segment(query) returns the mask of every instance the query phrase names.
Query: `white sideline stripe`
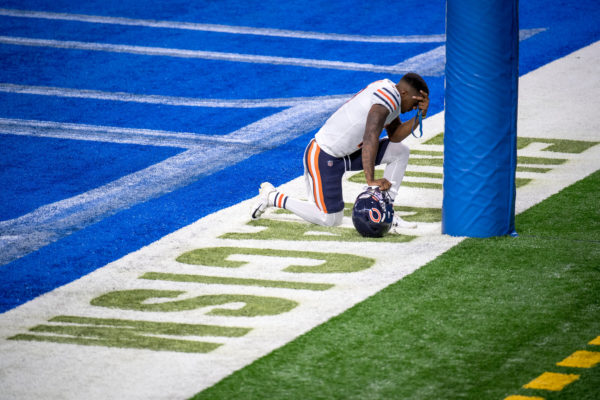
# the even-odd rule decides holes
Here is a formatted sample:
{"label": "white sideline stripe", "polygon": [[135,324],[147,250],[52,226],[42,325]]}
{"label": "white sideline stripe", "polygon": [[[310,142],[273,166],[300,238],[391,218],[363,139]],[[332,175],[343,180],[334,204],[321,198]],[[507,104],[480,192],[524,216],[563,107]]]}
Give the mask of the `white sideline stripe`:
{"label": "white sideline stripe", "polygon": [[[167,193],[184,186],[203,176],[207,176],[239,162],[265,150],[282,144],[321,125],[344,100],[334,99],[317,102],[309,102],[287,109],[258,121],[225,136],[227,143],[214,143],[199,145],[154,165],[121,178],[103,186],[65,200],[45,205],[23,216],[10,220],[0,222],[0,265],[6,264],[119,211]],[[37,121],[30,121],[30,128],[37,125],[51,127],[53,123]],[[69,124],[73,130],[84,129],[83,126]]]}
{"label": "white sideline stripe", "polygon": [[93,51],[113,52],[153,56],[163,56],[183,58],[201,59],[262,64],[283,65],[318,68],[359,71],[395,74],[401,74],[405,72],[393,66],[387,66],[349,62],[299,58],[257,55],[180,49],[113,44],[92,42],[69,41],[5,36],[0,36],[0,43],[11,45],[58,48]]}
{"label": "white sideline stripe", "polygon": [[94,90],[41,86],[20,85],[7,83],[0,83],[0,92],[75,98],[80,98],[117,101],[167,105],[178,106],[222,108],[277,108],[290,107],[312,101],[321,101],[325,99],[345,99],[352,95],[340,95],[321,97],[305,97],[270,99],[210,99],[154,95],[150,95],[136,94],[124,92],[110,92]]}
{"label": "white sideline stripe", "polygon": [[210,24],[170,21],[163,21],[89,15],[10,9],[0,8],[0,15],[16,17],[85,22],[92,23],[137,26],[156,28],[164,28],[195,31],[217,32],[222,33],[304,39],[376,43],[436,43],[445,41],[445,34],[419,35],[386,36],[327,33],[278,29]]}

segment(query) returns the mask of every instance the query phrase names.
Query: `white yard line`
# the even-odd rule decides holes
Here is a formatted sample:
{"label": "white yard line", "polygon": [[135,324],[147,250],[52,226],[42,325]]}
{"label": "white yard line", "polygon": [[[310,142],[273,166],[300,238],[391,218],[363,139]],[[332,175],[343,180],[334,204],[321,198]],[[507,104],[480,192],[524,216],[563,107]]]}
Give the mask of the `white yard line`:
{"label": "white yard line", "polygon": [[396,67],[361,63],[326,60],[301,58],[246,54],[210,51],[141,46],[91,42],[71,41],[5,36],[0,36],[0,44],[80,50],[132,54],[150,56],[160,56],[197,59],[276,65],[296,66],[300,67],[358,71],[394,74],[401,74],[407,72]]}
{"label": "white yard line", "polygon": [[170,21],[164,21],[90,15],[48,12],[28,10],[0,9],[0,15],[15,17],[84,22],[90,23],[147,27],[223,33],[260,36],[320,40],[355,42],[378,43],[436,43],[445,41],[445,34],[388,36],[370,35],[359,35],[317,32],[254,27],[210,24]]}
{"label": "white yard line", "polygon": [[193,107],[224,108],[282,108],[326,100],[339,99],[346,99],[352,95],[338,95],[314,97],[303,97],[260,99],[228,99],[196,98],[172,96],[138,94],[125,92],[111,92],[96,90],[43,86],[21,85],[6,83],[0,83],[0,92],[20,94],[29,94],[55,97],[78,98],[138,103]]}
{"label": "white yard line", "polygon": [[103,126],[83,124],[65,123],[50,121],[27,120],[0,118],[0,134],[42,137],[115,143],[122,143],[155,146],[163,146],[185,148],[203,147],[213,144],[243,144],[245,143],[225,135],[213,135],[187,132],[179,132],[132,128],[125,128],[110,126]]}
{"label": "white yard line", "polygon": [[[88,399],[122,398],[135,399],[185,399],[324,322],[416,270],[463,239],[440,234],[440,224],[423,224],[416,232],[419,237],[411,242],[398,244],[376,241],[367,243],[240,240],[218,239],[222,233],[247,230],[248,210],[253,201],[249,200],[210,215],[110,264],[78,280],[39,297],[0,316],[0,383],[4,395],[9,398]],[[209,353],[201,354],[72,345],[44,342],[3,340],[14,335],[24,333],[58,315],[147,320],[181,323],[202,323],[253,328],[249,334],[236,338],[205,338],[225,345]],[[600,60],[600,41],[521,78],[519,135],[529,137],[547,138],[546,132],[539,130],[538,124],[561,113],[564,104],[536,98],[535,93],[547,87],[560,87],[562,95],[572,100],[574,107],[588,107],[584,103],[600,94],[600,78],[593,68]],[[209,294],[239,294],[280,297],[296,301],[299,305],[289,312],[275,316],[251,317],[208,316],[205,309],[175,312],[139,312],[92,306],[91,299],[115,290],[137,289],[184,290],[186,298]],[[373,267],[358,272],[326,274],[292,273],[281,271],[290,261],[283,258],[259,256],[235,256],[250,262],[241,268],[220,268],[184,265],[173,260],[188,250],[215,246],[264,247],[275,249],[348,254],[375,258]],[[517,211],[521,212],[600,168],[600,146],[595,146],[580,154],[571,154],[568,161],[517,191]],[[139,279],[140,275],[148,271],[193,274],[211,274],[242,278],[306,281],[335,284],[331,290],[315,291],[221,285],[209,285]],[[579,114],[580,129],[572,130],[573,118],[555,119],[554,131],[565,139],[598,140],[600,122],[596,113]],[[401,187],[401,205],[441,207],[441,191]],[[282,186],[281,190],[291,195],[304,196],[303,178],[297,178]],[[439,133],[443,115],[427,118],[426,138]],[[344,193],[348,202],[361,189],[361,185],[346,183]],[[571,75],[578,76],[575,82],[569,81]]]}
{"label": "white yard line", "polygon": [[[381,73],[400,75],[409,72],[417,72],[424,76],[442,76],[445,65],[445,45],[423,53],[391,66],[329,60],[273,56],[210,51],[141,46],[92,42],[72,41],[6,36],[0,36],[0,44],[68,49],[122,53],[151,56],[160,56],[248,63],[292,66]],[[520,40],[524,40],[544,31],[544,28],[521,30]],[[80,93],[72,92],[71,97],[99,96],[110,96],[89,91]],[[161,101],[154,96],[145,96],[142,102],[155,102]],[[189,103],[190,99],[171,99],[171,101]],[[37,94],[47,94],[48,90],[39,89]],[[123,98],[127,94],[119,93],[114,96]],[[4,92],[10,88],[5,86]],[[16,86],[11,90],[19,90]]]}
{"label": "white yard line", "polygon": [[[70,21],[113,25],[136,26],[184,30],[260,36],[319,40],[376,43],[438,43],[445,42],[446,38],[445,34],[384,36],[376,35],[360,35],[290,30],[254,27],[195,23],[171,21],[164,21],[92,15],[47,12],[41,11],[9,9],[0,8],[0,16],[53,20]],[[521,40],[525,39],[546,29],[539,28],[535,29],[521,29]]]}

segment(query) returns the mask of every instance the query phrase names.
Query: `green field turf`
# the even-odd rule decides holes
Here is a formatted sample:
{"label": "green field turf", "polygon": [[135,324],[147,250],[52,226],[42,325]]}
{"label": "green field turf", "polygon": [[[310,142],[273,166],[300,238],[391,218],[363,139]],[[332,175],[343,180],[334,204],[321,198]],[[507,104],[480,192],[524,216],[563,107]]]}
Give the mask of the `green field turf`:
{"label": "green field turf", "polygon": [[[598,195],[600,172],[596,172],[518,216],[516,222],[519,238],[467,239],[425,266],[370,298],[197,395],[194,399],[502,399],[510,395],[533,396],[546,399],[600,399],[600,365],[586,369],[555,365],[579,349],[600,352],[600,346],[588,343],[600,335],[600,203]],[[545,372],[578,374],[580,378],[560,391],[526,389],[522,387]]]}

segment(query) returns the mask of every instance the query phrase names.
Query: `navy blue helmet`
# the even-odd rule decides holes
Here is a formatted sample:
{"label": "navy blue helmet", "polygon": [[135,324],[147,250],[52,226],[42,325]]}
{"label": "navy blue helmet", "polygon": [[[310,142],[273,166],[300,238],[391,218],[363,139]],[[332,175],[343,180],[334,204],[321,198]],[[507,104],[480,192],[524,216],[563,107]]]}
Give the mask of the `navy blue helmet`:
{"label": "navy blue helmet", "polygon": [[365,191],[358,195],[353,207],[352,220],[357,231],[364,237],[381,237],[390,230],[392,224],[394,211],[392,203],[387,192],[383,192],[377,187],[368,187]]}

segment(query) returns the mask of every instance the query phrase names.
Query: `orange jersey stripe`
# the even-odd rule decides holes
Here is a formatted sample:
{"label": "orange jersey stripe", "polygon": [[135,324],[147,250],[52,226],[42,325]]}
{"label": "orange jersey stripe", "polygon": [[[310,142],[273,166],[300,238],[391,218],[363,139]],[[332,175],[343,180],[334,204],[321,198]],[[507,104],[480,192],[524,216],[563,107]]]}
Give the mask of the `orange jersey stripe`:
{"label": "orange jersey stripe", "polygon": [[386,97],[390,102],[394,108],[395,111],[397,109],[396,102],[391,98],[385,92],[380,89],[378,89],[377,92]]}
{"label": "orange jersey stripe", "polygon": [[313,139],[307,152],[307,169],[312,181],[313,197],[315,197],[315,203],[316,201],[316,194],[314,188],[315,190],[316,180],[315,175],[312,169],[312,159],[311,154],[312,154],[315,143],[314,139]]}
{"label": "orange jersey stripe", "polygon": [[310,148],[309,157],[309,168],[313,177],[314,186],[313,189],[313,193],[317,207],[323,212],[327,212],[324,202],[323,198],[323,194],[321,177],[318,162],[320,152],[320,148],[315,140]]}
{"label": "orange jersey stripe", "polygon": [[316,169],[315,171],[314,164],[315,159],[314,155],[316,151],[317,144],[315,140],[310,146],[309,153],[309,171],[313,179],[313,196],[316,204],[319,209],[321,209],[318,192],[318,188],[319,184]]}
{"label": "orange jersey stripe", "polygon": [[320,151],[322,150],[320,148],[317,144],[317,150],[315,156],[315,165],[318,178],[318,183],[319,195],[321,202],[321,210],[327,214],[327,210],[324,202],[323,191],[322,182],[318,163]]}

